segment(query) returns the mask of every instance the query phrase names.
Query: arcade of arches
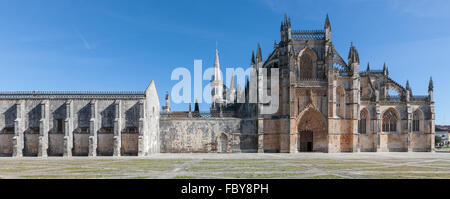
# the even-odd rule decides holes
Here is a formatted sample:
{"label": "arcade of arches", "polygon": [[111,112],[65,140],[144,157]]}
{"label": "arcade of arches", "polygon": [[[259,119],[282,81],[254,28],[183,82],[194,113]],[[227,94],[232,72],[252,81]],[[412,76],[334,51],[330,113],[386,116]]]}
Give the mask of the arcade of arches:
{"label": "arcade of arches", "polygon": [[302,113],[298,122],[298,141],[297,147],[299,152],[327,152],[328,141],[327,136],[327,124],[325,119],[323,115],[318,111],[312,108],[311,108]]}

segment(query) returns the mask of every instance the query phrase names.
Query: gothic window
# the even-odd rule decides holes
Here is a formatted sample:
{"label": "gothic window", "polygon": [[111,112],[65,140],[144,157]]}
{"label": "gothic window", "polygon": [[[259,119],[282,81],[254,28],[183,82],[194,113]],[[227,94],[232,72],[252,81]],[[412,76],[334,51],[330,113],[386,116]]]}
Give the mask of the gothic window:
{"label": "gothic window", "polygon": [[367,115],[365,111],[361,111],[360,115],[359,126],[358,124],[359,128],[359,134],[366,134],[367,132]]}
{"label": "gothic window", "polygon": [[383,116],[383,121],[382,128],[383,132],[396,132],[397,130],[397,123],[398,119],[396,115],[393,110],[389,110],[385,112]]}
{"label": "gothic window", "polygon": [[300,79],[309,79],[313,78],[313,59],[311,55],[307,53],[304,53],[300,58]]}
{"label": "gothic window", "polygon": [[420,131],[420,118],[419,113],[417,110],[415,113],[414,111],[413,118],[413,131]]}
{"label": "gothic window", "polygon": [[57,119],[57,132],[59,133],[63,132],[63,119]]}
{"label": "gothic window", "polygon": [[343,88],[342,87],[338,87],[337,89],[336,96],[336,111],[338,116],[343,117],[345,116],[344,112],[345,106],[345,92]]}

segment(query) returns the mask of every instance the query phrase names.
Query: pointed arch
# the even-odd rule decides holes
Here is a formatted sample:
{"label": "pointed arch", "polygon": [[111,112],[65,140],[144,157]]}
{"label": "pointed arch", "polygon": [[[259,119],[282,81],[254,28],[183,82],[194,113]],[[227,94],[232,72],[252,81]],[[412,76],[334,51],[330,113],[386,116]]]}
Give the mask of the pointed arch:
{"label": "pointed arch", "polygon": [[345,91],[343,87],[341,86],[337,86],[336,91],[336,112],[338,117],[344,118],[345,116]]}
{"label": "pointed arch", "polygon": [[316,71],[317,55],[311,48],[307,47],[300,51],[300,52],[298,56],[297,77],[299,79],[311,79],[316,78]]}
{"label": "pointed arch", "polygon": [[217,151],[221,153],[225,153],[229,152],[229,146],[228,142],[229,142],[228,136],[225,133],[221,133],[217,138],[217,149],[218,149]]}
{"label": "pointed arch", "polygon": [[297,144],[298,151],[304,151],[327,152],[328,150],[328,143],[327,122],[325,118],[320,111],[315,108],[313,104],[309,104],[305,110],[301,112],[297,118],[298,142],[298,146]]}
{"label": "pointed arch", "polygon": [[368,110],[369,109],[363,108],[360,112],[360,119],[358,125],[358,130],[359,134],[368,134],[368,133],[370,130],[369,125],[370,127],[370,114]]}
{"label": "pointed arch", "polygon": [[415,132],[419,132],[423,131],[423,123],[424,115],[423,111],[419,108],[418,108],[413,112],[413,116],[412,121],[413,119],[412,126],[412,131]]}
{"label": "pointed arch", "polygon": [[399,131],[400,123],[400,116],[398,112],[395,108],[388,108],[382,115],[382,131],[386,133],[394,133]]}

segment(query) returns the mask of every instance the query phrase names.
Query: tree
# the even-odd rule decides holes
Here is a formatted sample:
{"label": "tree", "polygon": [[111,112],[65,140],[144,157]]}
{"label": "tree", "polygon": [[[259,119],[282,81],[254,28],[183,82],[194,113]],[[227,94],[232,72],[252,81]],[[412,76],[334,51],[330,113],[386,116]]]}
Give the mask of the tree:
{"label": "tree", "polygon": [[199,108],[198,99],[197,101],[196,99],[195,104],[194,112],[199,112]]}
{"label": "tree", "polygon": [[435,144],[441,143],[442,141],[442,137],[438,135],[435,135]]}

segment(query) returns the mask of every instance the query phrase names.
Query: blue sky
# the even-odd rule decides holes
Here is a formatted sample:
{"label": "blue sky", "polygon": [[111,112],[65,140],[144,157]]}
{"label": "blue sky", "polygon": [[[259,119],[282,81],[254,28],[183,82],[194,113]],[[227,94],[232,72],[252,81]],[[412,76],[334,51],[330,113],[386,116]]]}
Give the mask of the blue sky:
{"label": "blue sky", "polygon": [[[362,70],[369,61],[372,69],[381,69],[383,62],[387,63],[391,77],[402,85],[409,79],[414,95],[426,95],[430,75],[435,83],[436,124],[450,124],[449,64],[446,58],[450,57],[450,0],[296,0],[197,1],[81,0],[1,0],[0,5],[0,65],[2,73],[0,80],[0,90],[144,90],[151,80],[155,80],[162,104],[165,92],[178,82],[170,80],[172,69],[179,67],[193,68],[193,59],[203,59],[203,68],[212,67],[217,40],[219,46],[221,67],[249,67],[251,51],[256,49],[257,43],[261,43],[264,59],[272,49],[274,40],[279,40],[279,26],[285,12],[292,17],[292,29],[323,29],[325,14],[329,14],[333,31],[332,39],[341,55],[346,59],[351,40],[359,51]],[[187,110],[187,104],[172,105],[174,110]],[[205,111],[209,105],[201,105]]]}

